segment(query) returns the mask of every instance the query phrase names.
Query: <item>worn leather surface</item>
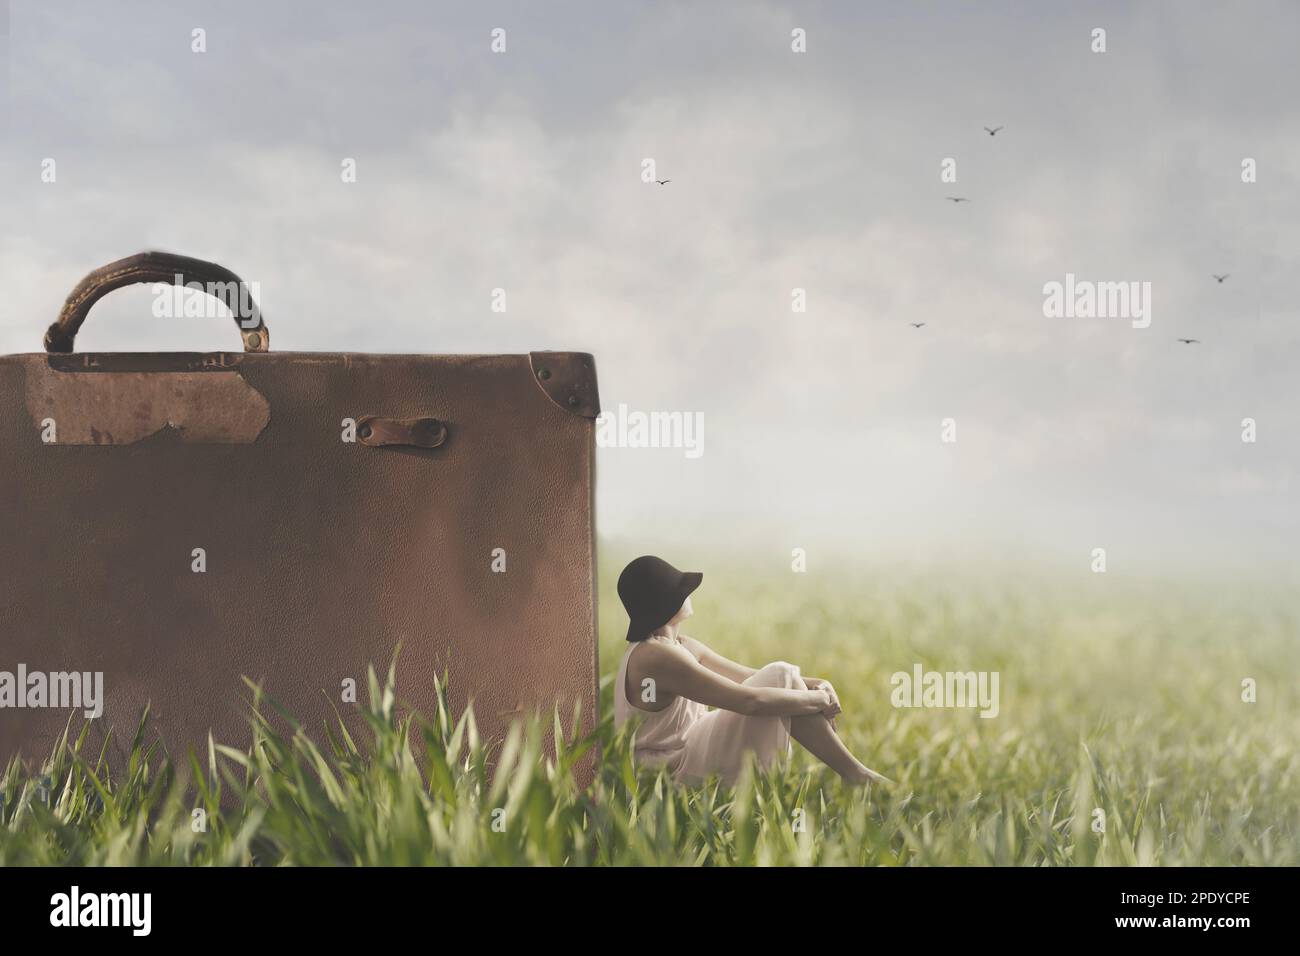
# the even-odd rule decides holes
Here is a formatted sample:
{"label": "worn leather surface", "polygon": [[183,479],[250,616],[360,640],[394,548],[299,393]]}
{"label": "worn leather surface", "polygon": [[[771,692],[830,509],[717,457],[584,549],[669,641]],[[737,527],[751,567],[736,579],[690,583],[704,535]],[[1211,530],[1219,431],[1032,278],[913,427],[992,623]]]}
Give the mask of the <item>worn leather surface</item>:
{"label": "worn leather surface", "polygon": [[[459,711],[472,697],[481,729],[496,737],[519,710],[561,702],[566,728],[576,699],[590,728],[598,705],[592,512],[595,378],[590,356],[574,353],[456,356],[225,352],[218,353],[15,355],[0,358],[0,670],[104,671],[107,707],[92,730],[92,748],[114,727],[113,759],[120,761],[143,705],[151,703],[154,731],[172,752],[205,747],[210,727],[219,743],[248,744],[246,674],[317,732],[339,711],[359,740],[366,735],[354,707],[340,702],[341,682],[353,678],[364,700],[367,664],[383,672],[400,642],[398,698],[427,713],[434,707],[434,675],[450,671],[452,704]],[[148,379],[148,414],[158,430],[125,444],[46,444],[41,441],[43,409],[28,397],[77,393],[52,382],[60,376],[124,375]],[[221,442],[187,440],[159,409],[160,382],[175,375],[191,436],[203,433],[203,372],[212,372],[212,416],[229,416],[230,372],[270,406],[269,422],[254,435]],[[0,756],[44,757],[68,721],[69,710],[0,709]],[[448,435],[438,447],[344,443],[342,420],[370,415],[392,420],[437,419]],[[113,408],[94,403],[55,410],[63,435],[83,434],[133,400],[129,379],[111,387]],[[206,573],[191,571],[195,547],[206,550]],[[491,570],[494,548],[506,550],[506,573]],[[551,374],[544,388],[535,368],[549,354]]]}

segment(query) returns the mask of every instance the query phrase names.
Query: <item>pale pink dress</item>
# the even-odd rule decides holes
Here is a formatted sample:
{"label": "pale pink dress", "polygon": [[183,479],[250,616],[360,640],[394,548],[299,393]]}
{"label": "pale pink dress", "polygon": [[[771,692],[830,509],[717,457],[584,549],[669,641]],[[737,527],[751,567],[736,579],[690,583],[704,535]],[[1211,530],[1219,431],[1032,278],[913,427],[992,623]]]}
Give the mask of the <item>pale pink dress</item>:
{"label": "pale pink dress", "polygon": [[[633,716],[640,720],[635,736],[633,756],[637,763],[652,766],[667,766],[676,781],[694,783],[716,773],[729,785],[734,782],[744,764],[746,751],[753,752],[762,766],[769,766],[776,758],[791,753],[789,717],[749,716],[725,710],[709,710],[704,704],[678,696],[667,708],[657,712],[645,710],[627,697],[627,666],[631,655],[645,641],[632,643],[622,657],[615,685],[614,704],[615,726],[620,727]],[[748,685],[792,688],[800,673],[797,666],[784,662],[772,662],[742,682]],[[647,641],[674,642],[669,637],[649,637]],[[632,688],[633,695],[639,695],[641,688]]]}

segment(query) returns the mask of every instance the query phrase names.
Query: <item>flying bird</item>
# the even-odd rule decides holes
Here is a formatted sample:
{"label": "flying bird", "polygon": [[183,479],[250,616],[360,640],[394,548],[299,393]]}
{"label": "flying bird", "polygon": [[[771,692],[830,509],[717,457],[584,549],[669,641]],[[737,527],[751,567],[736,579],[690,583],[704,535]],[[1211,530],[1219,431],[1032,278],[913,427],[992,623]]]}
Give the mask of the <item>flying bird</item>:
{"label": "flying bird", "polygon": [[1200,340],[1187,338],[1180,338],[1176,340],[1184,344],[1199,344]]}
{"label": "flying bird", "polygon": [[671,179],[666,179],[664,180],[655,180],[658,184],[662,186],[667,184],[671,182]]}
{"label": "flying bird", "polygon": [[955,203],[969,202],[972,201],[965,197],[956,197],[950,196],[945,198]]}
{"label": "flying bird", "polygon": [[920,328],[927,324],[924,322],[914,322],[909,324],[915,328]]}
{"label": "flying bird", "polygon": [[1211,275],[1221,284],[1228,278],[1230,274],[1217,275],[1216,273]]}
{"label": "flying bird", "polygon": [[984,127],[984,129],[991,137],[996,135],[996,133],[1004,128],[1004,126],[999,126],[995,128]]}

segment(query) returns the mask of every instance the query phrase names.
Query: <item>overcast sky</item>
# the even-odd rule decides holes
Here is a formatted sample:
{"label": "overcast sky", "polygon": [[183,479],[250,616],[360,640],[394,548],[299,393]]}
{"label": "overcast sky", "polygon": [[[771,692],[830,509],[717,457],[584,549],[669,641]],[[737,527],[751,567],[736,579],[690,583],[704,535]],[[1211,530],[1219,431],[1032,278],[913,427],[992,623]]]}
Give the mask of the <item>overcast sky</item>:
{"label": "overcast sky", "polygon": [[[907,554],[1052,554],[1087,563],[1092,547],[1107,547],[1112,570],[1180,558],[1258,566],[1292,563],[1300,525],[1300,327],[1293,284],[1300,271],[1299,5],[1292,2],[1107,4],[977,3],[60,3],[15,1],[7,5],[0,181],[0,350],[33,352],[70,287],[91,267],[151,247],[217,260],[259,285],[275,350],[516,352],[555,347],[595,353],[604,407],[702,413],[705,453],[691,460],[679,449],[601,449],[598,461],[598,525],[605,534],[692,550],[734,540],[787,559],[790,547],[841,544],[880,561]],[[154,320],[143,286],[97,305],[77,347],[101,350],[238,348],[233,329],[207,320]],[[1152,324],[1140,330],[1123,318],[1045,318],[1042,286],[1070,272],[1086,280],[1151,282]],[[1258,442],[1240,441],[1244,417],[1257,420]],[[940,182],[944,158],[957,160],[957,183]],[[956,419],[957,442],[941,442],[942,419]],[[507,289],[507,312],[490,311],[495,287]],[[340,181],[345,157],[357,161],[357,183]],[[807,312],[791,312],[793,288],[806,289]],[[1241,182],[1245,157],[1257,161],[1258,182]],[[668,186],[642,182],[645,157]],[[207,53],[191,52],[193,29],[205,29]],[[491,52],[491,30],[505,29],[506,52]],[[43,159],[56,160],[57,182],[41,182]],[[791,51],[793,29],[806,30],[806,53]],[[1106,53],[1092,52],[1095,27],[1106,29]]]}

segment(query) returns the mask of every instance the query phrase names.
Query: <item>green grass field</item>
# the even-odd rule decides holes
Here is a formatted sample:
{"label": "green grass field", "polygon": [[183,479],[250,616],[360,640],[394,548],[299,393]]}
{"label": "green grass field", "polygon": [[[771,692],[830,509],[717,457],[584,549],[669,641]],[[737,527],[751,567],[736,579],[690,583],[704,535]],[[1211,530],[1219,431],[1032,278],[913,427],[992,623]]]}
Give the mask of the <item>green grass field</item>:
{"label": "green grass field", "polygon": [[[752,666],[783,658],[835,683],[844,707],[839,730],[862,760],[898,782],[869,792],[847,790],[796,746],[792,763],[726,787],[676,788],[654,773],[634,773],[627,740],[609,726],[610,679],[623,649],[624,619],[612,590],[619,564],[609,560],[601,571],[601,615],[604,722],[593,739],[571,741],[550,761],[542,739],[555,714],[518,728],[499,754],[494,775],[469,722],[441,707],[407,733],[381,678],[371,686],[369,745],[338,737],[318,748],[304,735],[277,736],[266,724],[251,754],[216,747],[176,769],[141,742],[129,767],[105,768],[71,742],[34,768],[11,764],[4,773],[0,864],[357,864],[1300,865],[1300,656],[1296,589],[1205,580],[1138,583],[1086,572],[965,573],[847,570],[820,575],[710,565],[688,632]],[[889,675],[920,663],[926,670],[999,672],[1000,714],[985,720],[971,710],[893,708]],[[603,755],[590,788],[576,787],[568,768],[594,744]],[[200,780],[197,799],[174,784],[182,774]],[[1257,681],[1257,702],[1242,702],[1244,678]],[[206,829],[196,832],[196,808],[206,813]]]}

